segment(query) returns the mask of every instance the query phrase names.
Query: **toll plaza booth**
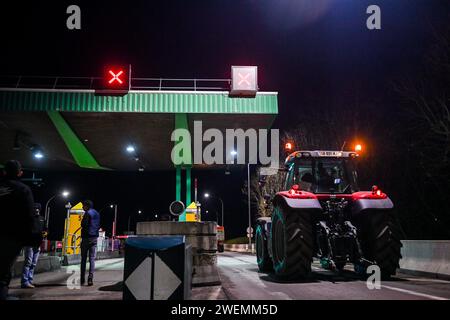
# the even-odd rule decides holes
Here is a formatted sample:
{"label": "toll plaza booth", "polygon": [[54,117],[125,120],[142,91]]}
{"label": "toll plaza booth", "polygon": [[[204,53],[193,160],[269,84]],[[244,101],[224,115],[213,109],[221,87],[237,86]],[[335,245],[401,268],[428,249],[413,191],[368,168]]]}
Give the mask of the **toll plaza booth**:
{"label": "toll plaza booth", "polygon": [[179,221],[194,222],[200,222],[201,220],[201,208],[199,203],[194,201],[188,206],[183,214],[179,217]]}
{"label": "toll plaza booth", "polygon": [[[239,154],[232,164],[226,158],[218,162],[210,163],[198,158],[209,145],[206,132],[211,129],[225,139],[229,130],[234,131],[233,141],[239,146],[237,131],[245,133],[249,130],[258,137],[270,129],[278,113],[278,92],[261,91],[257,84],[257,66],[233,66],[229,77],[225,79],[192,79],[132,78],[129,64],[109,70],[116,76],[111,80],[111,73],[106,72],[99,77],[28,77],[24,75],[0,79],[0,118],[4,125],[0,127],[0,164],[12,158],[19,160],[24,167],[39,173],[39,170],[124,172],[173,171],[173,188],[164,191],[172,193],[173,199],[188,204],[188,209],[179,218],[178,222],[161,221],[149,223],[139,223],[136,234],[155,235],[170,235],[187,234],[186,241],[199,243],[194,250],[194,261],[197,283],[215,283],[218,277],[212,279],[210,270],[216,262],[217,242],[217,232],[215,222],[202,222],[199,208],[192,196],[193,187],[192,176],[196,170],[223,170],[228,167],[242,165],[238,160],[245,152]],[[79,253],[79,239],[82,214],[77,206],[68,212],[65,224],[62,254],[68,256]],[[221,153],[225,158],[231,153],[226,150],[227,143],[223,140]],[[43,161],[36,161],[29,153],[39,151]],[[15,142],[26,147],[18,151],[11,147]],[[196,152],[194,141],[200,141],[200,152]],[[186,139],[178,133],[189,134],[190,138]],[[138,74],[139,70],[133,70],[133,74]],[[120,73],[120,87],[117,79]],[[110,83],[110,87],[103,86]]]}
{"label": "toll plaza booth", "polygon": [[80,254],[81,238],[81,223],[84,213],[83,206],[81,202],[67,209],[67,215],[65,221],[64,235],[63,242],[62,251],[62,255],[69,255]]}
{"label": "toll plaza booth", "polygon": [[218,252],[224,252],[224,243],[225,237],[224,232],[224,228],[225,227],[217,225],[217,248]]}

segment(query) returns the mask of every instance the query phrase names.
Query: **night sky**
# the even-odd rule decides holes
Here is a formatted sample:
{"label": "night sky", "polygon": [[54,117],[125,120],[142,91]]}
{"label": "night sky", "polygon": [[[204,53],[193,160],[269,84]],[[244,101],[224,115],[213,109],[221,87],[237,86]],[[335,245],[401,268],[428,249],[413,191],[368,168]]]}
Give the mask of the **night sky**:
{"label": "night sky", "polygon": [[[373,1],[339,0],[207,1],[122,1],[116,4],[110,1],[35,1],[31,3],[19,1],[1,5],[0,30],[1,46],[0,75],[31,75],[98,76],[106,63],[131,63],[135,77],[196,78],[229,78],[230,65],[257,65],[260,90],[279,91],[279,115],[273,127],[283,129],[295,126],[305,113],[316,112],[322,108],[336,108],[352,101],[355,90],[366,101],[374,100],[383,107],[378,111],[389,118],[397,102],[391,98],[389,83],[402,75],[416,76],[429,46],[432,32],[448,24],[450,1],[401,0]],[[140,209],[148,216],[165,212],[174,195],[174,172],[116,173],[104,173],[39,172],[46,185],[35,189],[37,201],[42,202],[63,186],[73,190],[72,202],[87,197],[92,198],[98,210],[111,202],[119,203],[119,230],[125,230],[128,216]],[[244,235],[247,221],[246,207],[242,200],[241,189],[245,175],[245,168],[235,168],[230,176],[225,176],[223,171],[193,172],[200,182],[201,192],[206,191],[220,195],[225,203],[225,219],[229,237]],[[81,7],[82,27],[81,31],[69,31],[66,27],[66,7],[71,4],[77,4]],[[374,3],[381,7],[382,30],[370,31],[366,28],[366,7]],[[51,210],[58,211],[51,227],[55,230],[63,218],[62,201],[57,200]],[[221,206],[212,200],[206,209],[213,215]],[[109,208],[103,213],[105,228],[110,228]],[[60,236],[54,231],[54,238]]]}

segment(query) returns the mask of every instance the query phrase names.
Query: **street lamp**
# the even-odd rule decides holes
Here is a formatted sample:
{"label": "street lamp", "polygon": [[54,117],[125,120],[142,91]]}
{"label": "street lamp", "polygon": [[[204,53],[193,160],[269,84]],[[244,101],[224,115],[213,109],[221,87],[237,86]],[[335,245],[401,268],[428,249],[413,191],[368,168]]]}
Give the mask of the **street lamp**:
{"label": "street lamp", "polygon": [[46,228],[48,231],[49,221],[50,208],[49,206],[50,202],[58,196],[60,195],[66,198],[70,195],[70,192],[66,190],[64,190],[60,193],[58,193],[52,196],[46,203],[45,210],[45,214]]}
{"label": "street lamp", "polygon": [[[128,219],[128,231],[132,231],[129,229],[131,229],[130,224],[132,215],[131,213]],[[141,216],[142,213],[140,209],[138,212],[138,216]],[[138,222],[136,221],[135,221],[136,223]]]}
{"label": "street lamp", "polygon": [[[251,193],[250,180],[250,162],[248,162],[247,167],[247,189],[248,197],[247,195],[248,205],[248,224],[249,222],[248,229],[248,233],[250,234],[252,229],[251,226],[251,198],[250,191]],[[249,244],[248,251],[251,252],[252,243],[251,242],[251,235],[248,235],[249,240]]]}
{"label": "street lamp", "polygon": [[112,204],[111,203],[110,208],[114,208],[114,216],[113,229],[112,236],[114,239],[116,235],[117,225],[117,204]]}
{"label": "street lamp", "polygon": [[220,201],[221,205],[221,216],[222,216],[221,218],[222,226],[224,226],[224,205],[223,200],[219,197],[213,196],[215,197],[211,197],[209,193],[205,193],[204,196],[204,198],[209,198],[209,197],[218,199]]}
{"label": "street lamp", "polygon": [[132,145],[128,145],[126,148],[127,153],[131,153],[129,154],[135,153],[136,150],[134,146]]}

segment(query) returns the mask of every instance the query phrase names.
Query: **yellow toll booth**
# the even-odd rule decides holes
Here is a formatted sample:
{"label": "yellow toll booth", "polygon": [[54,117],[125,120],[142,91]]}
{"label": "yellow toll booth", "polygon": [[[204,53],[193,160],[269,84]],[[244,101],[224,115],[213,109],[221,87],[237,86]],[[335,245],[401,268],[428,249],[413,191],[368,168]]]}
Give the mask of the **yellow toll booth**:
{"label": "yellow toll booth", "polygon": [[81,202],[80,202],[69,209],[65,221],[65,226],[63,242],[63,255],[80,254],[81,234],[81,223],[84,213],[83,207]]}
{"label": "yellow toll booth", "polygon": [[186,222],[200,222],[201,220],[201,211],[200,206],[196,206],[198,205],[194,202],[193,202],[185,209]]}

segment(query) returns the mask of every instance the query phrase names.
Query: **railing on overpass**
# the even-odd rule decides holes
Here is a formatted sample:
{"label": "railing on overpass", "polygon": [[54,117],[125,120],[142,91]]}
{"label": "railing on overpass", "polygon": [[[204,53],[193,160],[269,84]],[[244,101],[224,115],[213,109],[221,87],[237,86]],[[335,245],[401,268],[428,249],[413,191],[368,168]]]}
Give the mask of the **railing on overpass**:
{"label": "railing on overpass", "polygon": [[[24,88],[53,89],[79,89],[92,90],[101,86],[103,78],[99,77],[76,77],[54,76],[0,76],[0,87],[7,88]],[[191,79],[187,78],[183,79],[167,78],[146,78],[137,77],[131,78],[130,85],[130,90],[157,90],[161,91],[166,90],[209,91],[213,91],[230,90],[231,79]]]}

